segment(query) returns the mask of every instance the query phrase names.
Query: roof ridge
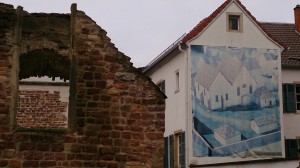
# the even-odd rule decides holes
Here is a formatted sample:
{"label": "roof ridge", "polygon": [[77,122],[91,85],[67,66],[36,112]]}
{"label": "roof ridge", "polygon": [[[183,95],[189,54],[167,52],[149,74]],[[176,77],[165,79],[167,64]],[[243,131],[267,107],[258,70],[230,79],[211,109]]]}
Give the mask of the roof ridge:
{"label": "roof ridge", "polygon": [[260,28],[265,34],[275,42],[281,46],[285,48],[288,48],[285,44],[280,41],[270,34],[264,26],[252,15],[250,11],[248,11],[246,7],[239,1],[241,0],[226,0],[223,4],[218,7],[212,14],[205,18],[196,25],[182,40],[183,43],[185,43],[195,37],[207,27],[223,10],[232,2],[236,2],[245,12]]}
{"label": "roof ridge", "polygon": [[227,7],[229,3],[237,0],[227,0],[222,4],[214,11],[207,17],[206,17],[202,20],[187,34],[182,40],[184,43],[190,40],[201,32],[211,21]]}
{"label": "roof ridge", "polygon": [[278,22],[272,22],[264,21],[260,21],[261,24],[283,24],[294,25],[294,23]]}

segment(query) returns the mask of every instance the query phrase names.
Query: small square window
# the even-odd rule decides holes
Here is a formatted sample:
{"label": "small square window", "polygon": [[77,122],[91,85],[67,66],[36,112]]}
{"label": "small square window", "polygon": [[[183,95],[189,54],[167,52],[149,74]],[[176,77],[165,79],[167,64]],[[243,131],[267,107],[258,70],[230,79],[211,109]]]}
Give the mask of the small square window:
{"label": "small square window", "polygon": [[242,30],[242,15],[240,14],[228,14],[227,17],[227,31],[237,32],[241,32]]}

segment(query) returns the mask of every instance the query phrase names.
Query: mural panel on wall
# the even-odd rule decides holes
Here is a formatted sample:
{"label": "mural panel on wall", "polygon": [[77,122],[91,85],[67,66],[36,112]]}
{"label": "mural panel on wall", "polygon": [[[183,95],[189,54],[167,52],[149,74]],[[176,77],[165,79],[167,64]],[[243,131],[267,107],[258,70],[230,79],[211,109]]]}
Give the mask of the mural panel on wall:
{"label": "mural panel on wall", "polygon": [[280,124],[280,117],[278,89],[278,55],[277,50],[269,49],[247,48],[240,48],[221,46],[213,46],[191,45],[192,99],[193,105],[192,109],[193,119],[193,129],[192,133],[193,157],[233,157],[248,158],[246,157],[266,158],[281,157],[282,155]]}

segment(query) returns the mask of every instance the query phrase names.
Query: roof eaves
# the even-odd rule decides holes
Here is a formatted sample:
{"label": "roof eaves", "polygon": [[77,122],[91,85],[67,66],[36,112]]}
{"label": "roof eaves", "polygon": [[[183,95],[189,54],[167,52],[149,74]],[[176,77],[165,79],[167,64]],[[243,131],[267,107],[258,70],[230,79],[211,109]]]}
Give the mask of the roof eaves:
{"label": "roof eaves", "polygon": [[220,6],[209,16],[200,21],[186,36],[182,39],[182,42],[185,43],[192,40],[197,37],[198,37],[200,33],[204,30],[220,15],[229,5],[230,4],[236,0],[227,0]]}
{"label": "roof eaves", "polygon": [[284,49],[288,49],[288,46],[287,46],[283,43],[270,34],[264,27],[261,23],[257,21],[255,17],[251,14],[251,12],[247,10],[247,8],[239,1],[241,0],[227,0],[209,16],[204,19],[197,24],[182,40],[183,43],[186,43],[198,37],[200,33],[204,30],[221,14],[231,3],[236,2],[236,3],[249,17],[250,18],[257,24],[257,26],[266,36],[268,38],[278,45],[279,46]]}
{"label": "roof eaves", "polygon": [[148,71],[158,63],[168,56],[168,54],[169,54],[177,48],[181,43],[182,38],[187,34],[184,34],[179,38],[167,48],[155,58],[145,67],[143,68],[142,72],[145,73]]}
{"label": "roof eaves", "polygon": [[288,49],[288,46],[287,46],[283,43],[277,39],[270,33],[269,33],[263,25],[259,22],[257,20],[251,13],[240,1],[241,0],[233,0],[236,1],[238,5],[242,8],[249,17],[250,18],[255,22],[253,23],[256,23],[258,27],[266,36],[268,38],[279,46],[284,49]]}

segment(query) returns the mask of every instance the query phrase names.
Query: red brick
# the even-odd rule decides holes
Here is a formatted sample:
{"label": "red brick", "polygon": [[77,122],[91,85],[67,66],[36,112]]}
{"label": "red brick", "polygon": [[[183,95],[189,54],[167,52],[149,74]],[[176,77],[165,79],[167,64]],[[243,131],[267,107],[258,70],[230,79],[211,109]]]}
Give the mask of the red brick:
{"label": "red brick", "polygon": [[37,145],[36,149],[40,151],[49,151],[50,149],[50,145],[48,144],[42,143],[44,144],[37,144]]}
{"label": "red brick", "polygon": [[116,83],[114,84],[115,88],[119,89],[124,90],[128,89],[129,87],[128,83]]}
{"label": "red brick", "polygon": [[110,161],[108,160],[113,160],[114,159],[114,155],[110,154],[103,154],[105,155],[101,155],[100,158],[101,160]]}
{"label": "red brick", "polygon": [[29,141],[29,136],[24,134],[15,134],[15,141],[18,142],[24,142]]}
{"label": "red brick", "polygon": [[23,158],[27,160],[33,160],[34,152],[32,151],[24,151],[23,154]]}
{"label": "red brick", "polygon": [[82,167],[82,162],[80,161],[70,161],[70,166],[73,167]]}
{"label": "red brick", "polygon": [[64,151],[64,144],[52,144],[51,147],[51,151],[56,152],[60,152]]}
{"label": "red brick", "polygon": [[23,161],[23,167],[39,167],[39,161],[32,161],[28,160],[30,161]]}
{"label": "red brick", "polygon": [[100,141],[101,143],[99,144],[104,145],[111,146],[112,144],[112,139],[110,139],[104,138],[106,139],[101,139]]}
{"label": "red brick", "polygon": [[47,160],[54,160],[55,158],[55,154],[53,153],[45,153],[44,155],[44,159]]}
{"label": "red brick", "polygon": [[9,120],[9,119],[8,115],[4,114],[0,114],[0,124],[8,124]]}
{"label": "red brick", "polygon": [[39,167],[51,167],[56,166],[56,161],[40,161]]}
{"label": "red brick", "polygon": [[98,152],[97,147],[98,146],[95,146],[89,145],[85,147],[86,154],[87,153],[97,153]]}
{"label": "red brick", "polygon": [[67,154],[67,160],[74,160],[75,158],[75,154]]}
{"label": "red brick", "polygon": [[18,160],[10,160],[9,163],[9,167],[12,168],[20,168],[21,166],[21,162]]}
{"label": "red brick", "polygon": [[111,133],[111,137],[115,139],[116,138],[120,138],[121,134],[122,133],[114,131]]}
{"label": "red brick", "polygon": [[127,160],[127,155],[125,154],[118,154],[114,157],[116,157],[116,161],[121,162],[126,162]]}
{"label": "red brick", "polygon": [[154,133],[148,133],[146,134],[147,138],[149,138],[151,140],[158,140],[162,138],[160,134]]}
{"label": "red brick", "polygon": [[96,163],[95,165],[95,162],[83,162],[83,167],[95,167]]}
{"label": "red brick", "polygon": [[126,139],[130,139],[131,137],[131,133],[129,132],[123,132],[122,134],[122,138]]}
{"label": "red brick", "polygon": [[36,148],[35,149],[36,145],[35,143],[21,143],[19,149],[20,151],[29,150],[35,150]]}
{"label": "red brick", "polygon": [[97,164],[97,167],[107,167],[107,162],[103,161],[99,161],[101,162],[97,162],[96,166]]}
{"label": "red brick", "polygon": [[55,156],[55,160],[66,160],[66,154],[64,153],[56,153]]}
{"label": "red brick", "polygon": [[84,153],[86,154],[76,154],[76,160],[95,160],[99,159],[99,158],[98,154],[90,154]]}
{"label": "red brick", "polygon": [[0,159],[0,167],[6,167],[8,164],[8,160],[4,160]]}

